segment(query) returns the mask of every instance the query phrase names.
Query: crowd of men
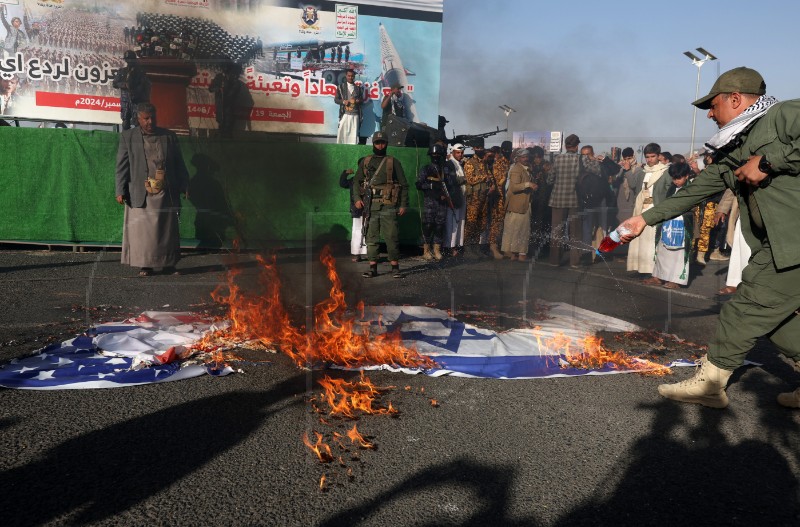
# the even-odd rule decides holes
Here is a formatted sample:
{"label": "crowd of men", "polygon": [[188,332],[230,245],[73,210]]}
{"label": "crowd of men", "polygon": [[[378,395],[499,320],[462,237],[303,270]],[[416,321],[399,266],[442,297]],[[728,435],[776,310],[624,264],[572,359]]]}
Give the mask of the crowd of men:
{"label": "crowd of men", "polygon": [[[469,149],[460,143],[448,147],[444,142],[435,143],[429,150],[431,162],[420,170],[416,184],[423,197],[422,220],[423,259],[440,260],[445,257],[492,258],[523,262],[533,253],[542,264],[580,268],[599,263],[600,256],[597,250],[602,239],[626,219],[658,204],[693,180],[703,167],[713,163],[713,155],[707,151],[690,158],[664,151],[654,142],[643,148],[644,161],[638,161],[632,147],[623,148],[617,161],[606,155],[597,155],[591,145],[581,145],[578,135],[572,134],[565,138],[565,151],[552,156],[539,147],[513,149],[510,140],[487,150],[478,138]],[[736,240],[738,209],[729,189],[706,199],[682,219],[654,227],[627,246],[623,246],[613,253],[601,255],[606,260],[626,258],[628,270],[641,275],[643,283],[673,289],[688,285],[691,271],[712,261],[729,261],[731,252],[747,246]],[[729,295],[735,292],[738,279],[732,279],[718,294]],[[747,259],[736,256],[731,278],[738,275]]]}
{"label": "crowd of men", "polygon": [[[420,169],[415,186],[425,195],[422,215],[423,259],[442,260],[449,244],[451,256],[459,255],[461,246],[470,257],[481,257],[483,244],[494,258],[525,262],[529,251],[548,248],[550,265],[562,265],[561,250],[568,249],[570,266],[590,265],[609,228],[608,210],[615,206],[616,241],[628,244],[627,269],[648,276],[643,283],[676,289],[688,283],[690,263],[730,258],[728,286],[719,293],[732,295],[721,311],[717,331],[692,378],[657,387],[665,398],[717,408],[728,406],[727,383],[758,338],[767,337],[797,372],[800,366],[800,231],[797,227],[797,198],[800,187],[800,100],[780,102],[766,93],[766,83],[757,71],[741,66],[719,76],[709,94],[691,103],[715,122],[720,130],[707,142],[703,160],[663,152],[658,144],[652,142],[643,149],[645,164],[638,164],[630,147],[623,150],[620,163],[596,154],[573,133],[564,140],[565,151],[546,163],[542,149],[512,149],[509,141],[487,152],[482,143],[472,143],[473,156],[464,161],[462,144],[453,145],[449,158],[445,158],[444,144],[434,144],[428,152],[432,162]],[[371,186],[376,179],[361,161],[358,174],[350,183],[354,217],[364,209],[364,196],[385,196],[386,190]],[[712,246],[713,231],[726,221],[733,225],[732,258]],[[371,270],[365,277],[376,277],[378,233],[372,232],[367,243]],[[800,388],[777,396],[779,405],[800,409]],[[397,216],[405,212],[405,198],[381,216],[392,222],[391,233],[396,233]],[[395,237],[386,238],[395,277],[399,275]],[[386,135],[379,131],[373,139],[385,154]],[[550,210],[550,228],[535,222],[547,217],[545,201]],[[404,177],[394,182],[405,190]],[[738,206],[738,219],[731,218]]]}
{"label": "crowd of men", "polygon": [[[423,259],[440,260],[446,256],[475,258],[488,257],[525,262],[532,253],[541,262],[556,266],[585,267],[599,262],[597,250],[602,239],[624,220],[659,203],[692,180],[702,167],[714,162],[710,151],[696,159],[661,151],[659,144],[651,143],[644,148],[644,162],[638,161],[632,147],[623,148],[617,161],[608,156],[597,155],[591,145],[581,145],[578,135],[572,134],[565,138],[565,152],[553,155],[538,147],[513,149],[510,140],[486,150],[481,139],[475,139],[467,156],[465,145],[436,143],[429,150],[431,162],[420,170],[415,187],[423,194],[422,222]],[[727,261],[733,245],[732,234],[737,215],[730,191],[719,193],[695,208],[682,225],[669,223],[669,251],[657,256],[662,231],[656,228],[614,253],[603,255],[604,259],[627,258],[627,270],[641,273],[644,283],[672,288],[688,285],[689,264],[705,265],[707,261]],[[720,294],[732,294],[736,284],[725,288]]]}

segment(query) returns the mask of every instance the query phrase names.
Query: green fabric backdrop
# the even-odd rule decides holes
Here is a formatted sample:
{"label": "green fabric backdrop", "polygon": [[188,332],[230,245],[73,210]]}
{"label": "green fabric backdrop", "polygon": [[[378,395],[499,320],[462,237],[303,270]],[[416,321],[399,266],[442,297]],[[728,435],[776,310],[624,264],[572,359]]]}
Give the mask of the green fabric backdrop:
{"label": "green fabric backdrop", "polygon": [[[300,245],[310,238],[314,243],[347,241],[350,237],[349,194],[338,186],[339,173],[346,168],[355,168],[360,157],[371,153],[371,146],[361,146],[271,141],[267,136],[242,140],[181,138],[182,151],[190,174],[190,196],[181,213],[181,235],[184,246],[228,247],[236,237],[242,239],[246,248],[282,245]],[[114,175],[118,133],[64,129],[40,129],[0,127],[0,138],[6,146],[0,153],[0,178],[4,190],[0,196],[0,240],[76,244],[120,244],[123,210],[114,199]],[[400,160],[409,181],[411,210],[400,221],[402,243],[417,244],[420,238],[419,208],[422,200],[413,186],[419,167],[429,161],[425,149],[390,147],[390,153]]]}

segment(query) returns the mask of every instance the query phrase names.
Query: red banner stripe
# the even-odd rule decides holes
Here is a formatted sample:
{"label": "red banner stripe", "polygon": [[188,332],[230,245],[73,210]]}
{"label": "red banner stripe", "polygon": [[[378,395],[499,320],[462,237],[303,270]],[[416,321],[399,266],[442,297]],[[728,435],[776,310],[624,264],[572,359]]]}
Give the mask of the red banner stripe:
{"label": "red banner stripe", "polygon": [[43,107],[53,107],[116,112],[120,112],[120,102],[119,97],[94,96],[52,92],[48,92],[36,91],[36,105]]}
{"label": "red banner stripe", "polygon": [[[324,120],[325,112],[321,111],[300,110],[281,108],[268,108],[259,107],[250,109],[249,116],[245,111],[244,115],[240,113],[239,118],[246,119],[252,121],[264,121],[285,122],[307,124],[325,124]],[[190,104],[188,108],[188,117],[212,118],[216,115],[214,105]]]}

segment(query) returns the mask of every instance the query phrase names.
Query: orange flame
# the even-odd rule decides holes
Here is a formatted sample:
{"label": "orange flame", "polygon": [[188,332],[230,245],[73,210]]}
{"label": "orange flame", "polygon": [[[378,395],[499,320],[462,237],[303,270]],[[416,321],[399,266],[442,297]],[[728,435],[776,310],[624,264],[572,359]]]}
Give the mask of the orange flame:
{"label": "orange flame", "polygon": [[[257,341],[266,346],[275,346],[291,357],[296,364],[305,365],[323,362],[348,367],[383,364],[396,366],[429,368],[436,366],[434,361],[403,345],[399,332],[371,335],[368,327],[357,327],[353,316],[347,316],[347,305],[339,276],[336,271],[334,258],[327,246],[321,251],[320,259],[332,284],[328,298],[317,304],[314,309],[314,327],[307,333],[302,326],[295,326],[283,305],[280,292],[281,285],[274,256],[268,259],[257,257],[261,267],[260,282],[264,291],[263,295],[248,295],[235,282],[240,271],[232,270],[228,272],[227,294],[223,294],[221,286],[211,294],[214,300],[228,307],[231,324],[230,328],[207,337],[195,347],[201,348],[209,346],[216,340],[222,337],[242,341]],[[363,303],[356,306],[363,315]]]}
{"label": "orange flame", "polygon": [[304,432],[303,438],[303,442],[318,458],[321,463],[328,463],[333,461],[334,457],[329,446],[322,441],[323,435],[319,433],[315,432],[317,439],[316,443],[312,444],[309,439],[308,434]]}
{"label": "orange flame", "polygon": [[347,435],[350,439],[352,443],[356,444],[360,447],[366,449],[374,449],[374,444],[369,442],[359,433],[355,424],[354,424],[352,429],[347,432]]}
{"label": "orange flame", "polygon": [[330,415],[336,415],[352,419],[356,417],[358,412],[370,415],[389,415],[398,413],[389,403],[388,407],[377,406],[377,401],[382,393],[387,388],[378,388],[370,380],[364,376],[362,371],[360,380],[353,382],[349,382],[342,379],[334,379],[326,376],[318,381],[325,391],[323,397],[330,409]]}
{"label": "orange flame", "polygon": [[326,479],[327,479],[325,474],[323,474],[320,479],[319,484],[319,489],[322,491],[326,490],[325,489]]}
{"label": "orange flame", "polygon": [[540,332],[541,327],[535,327],[534,331],[540,351],[546,351],[558,353],[563,356],[566,361],[571,367],[583,369],[596,369],[609,366],[619,369],[632,370],[651,375],[666,375],[672,373],[670,368],[642,358],[629,356],[626,352],[610,350],[604,346],[602,338],[594,336],[585,336],[579,343],[574,343],[570,337],[560,333],[549,339],[543,339]]}

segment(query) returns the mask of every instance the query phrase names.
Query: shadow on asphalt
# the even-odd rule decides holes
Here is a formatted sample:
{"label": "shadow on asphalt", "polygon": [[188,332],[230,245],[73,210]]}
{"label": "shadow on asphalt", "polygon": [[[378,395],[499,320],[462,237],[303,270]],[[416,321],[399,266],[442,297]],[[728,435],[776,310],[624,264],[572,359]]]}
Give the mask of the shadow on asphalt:
{"label": "shadow on asphalt", "polygon": [[[775,406],[774,394],[765,393],[763,383],[753,390],[762,395],[762,422],[765,432],[765,441],[748,440],[732,445],[723,432],[723,422],[737,419],[732,406],[723,411],[681,404],[666,400],[643,408],[652,411],[653,421],[651,432],[637,442],[629,452],[622,453],[618,471],[609,475],[606,482],[598,485],[594,496],[556,520],[555,526],[609,525],[622,526],[660,525],[668,518],[671,525],[796,525],[800,514],[798,498],[798,480],[789,463],[769,442],[777,439],[791,452],[800,444],[800,427],[792,422],[786,410]],[[457,524],[461,526],[530,526],[543,524],[534,517],[508,517],[508,511],[513,500],[524,500],[523,496],[511,497],[517,470],[512,466],[492,466],[462,459],[449,463],[429,467],[361,505],[341,512],[320,524],[325,527],[368,525],[376,519],[369,516],[377,510],[391,510],[393,501],[417,493],[440,489],[444,494],[460,488],[482,499],[474,505],[478,510],[468,519]],[[432,520],[420,519],[419,525],[456,525],[445,518]]]}
{"label": "shadow on asphalt", "polygon": [[[501,466],[477,463],[471,460],[462,458],[449,463],[432,466],[418,473],[377,496],[360,506],[348,509],[320,523],[320,527],[350,527],[360,525],[366,526],[371,524],[370,514],[378,509],[391,510],[393,501],[404,495],[441,490],[445,492],[460,488],[466,493],[480,497],[482,506],[468,521],[459,525],[490,526],[534,526],[540,523],[534,518],[511,519],[507,517],[507,511],[512,507],[512,486],[517,470],[512,466]],[[450,523],[442,519],[433,519],[426,523],[421,522],[414,525],[432,527]]]}
{"label": "shadow on asphalt", "polygon": [[[615,488],[613,481],[598,487],[596,497],[567,514],[555,524],[561,526],[590,525],[656,525],[668,519],[671,525],[755,525],[759,524],[788,525],[796,524],[800,510],[797,492],[798,481],[786,459],[769,442],[750,440],[731,445],[722,429],[723,420],[737,419],[732,406],[723,411],[665,401],[646,407],[654,412],[654,420],[651,433],[637,442],[627,457],[625,471]],[[784,411],[784,419],[761,420],[773,433],[781,433],[790,418]],[[791,435],[796,446],[799,439],[796,427]],[[774,399],[767,403],[775,409]]]}
{"label": "shadow on asphalt", "polygon": [[[238,391],[188,402],[71,439],[50,450],[38,461],[0,473],[0,491],[3,497],[3,519],[5,525],[40,525],[74,513],[71,524],[86,524],[109,519],[168,487],[243,441],[278,409],[270,409],[275,404],[307,391],[307,373],[300,373],[266,391],[260,392]],[[0,427],[12,424],[0,421]],[[304,404],[301,397],[294,404]]]}

